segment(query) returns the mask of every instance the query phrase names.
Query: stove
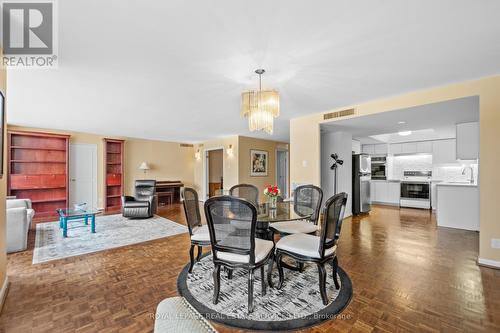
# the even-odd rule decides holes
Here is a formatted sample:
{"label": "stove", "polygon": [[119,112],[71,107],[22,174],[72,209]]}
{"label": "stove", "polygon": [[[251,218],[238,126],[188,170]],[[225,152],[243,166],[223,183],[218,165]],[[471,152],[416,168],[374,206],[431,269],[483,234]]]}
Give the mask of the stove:
{"label": "stove", "polygon": [[431,187],[432,171],[418,171],[408,170],[403,172],[403,177],[401,181],[400,207],[405,207],[427,209],[431,209]]}

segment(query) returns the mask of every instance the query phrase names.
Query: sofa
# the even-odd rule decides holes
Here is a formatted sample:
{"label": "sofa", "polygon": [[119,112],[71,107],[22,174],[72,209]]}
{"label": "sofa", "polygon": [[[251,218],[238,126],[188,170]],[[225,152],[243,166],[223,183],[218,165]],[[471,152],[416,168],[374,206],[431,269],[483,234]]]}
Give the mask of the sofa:
{"label": "sofa", "polygon": [[135,180],[135,192],[134,196],[122,196],[122,213],[124,217],[131,218],[148,218],[153,216],[156,212],[156,198],[155,194],[156,190],[156,180]]}
{"label": "sofa", "polygon": [[7,253],[22,251],[27,249],[28,232],[32,225],[32,222],[35,212],[32,208],[31,200],[27,199],[8,199],[6,202],[6,229]]}

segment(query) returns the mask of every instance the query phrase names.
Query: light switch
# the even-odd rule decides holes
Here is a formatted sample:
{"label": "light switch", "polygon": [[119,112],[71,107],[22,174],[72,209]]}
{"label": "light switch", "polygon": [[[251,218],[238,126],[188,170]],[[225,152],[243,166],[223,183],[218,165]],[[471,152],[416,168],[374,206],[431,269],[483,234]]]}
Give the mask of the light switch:
{"label": "light switch", "polygon": [[491,239],[491,247],[493,248],[500,249],[500,239]]}
{"label": "light switch", "polygon": [[309,166],[308,165],[308,161],[307,160],[303,160],[302,162],[302,166],[305,167]]}

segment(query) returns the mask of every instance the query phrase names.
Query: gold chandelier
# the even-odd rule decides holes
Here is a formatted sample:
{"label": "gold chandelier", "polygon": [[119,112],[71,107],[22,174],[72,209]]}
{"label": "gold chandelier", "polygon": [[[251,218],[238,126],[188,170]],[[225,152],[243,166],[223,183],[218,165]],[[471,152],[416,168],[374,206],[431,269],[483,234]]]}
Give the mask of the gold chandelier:
{"label": "gold chandelier", "polygon": [[262,75],[266,71],[263,69],[258,69],[254,71],[259,75],[259,91],[248,91],[242,93],[242,99],[241,116],[248,118],[249,126],[249,131],[257,131],[261,130],[271,134],[273,133],[273,119],[279,116],[279,93],[275,90],[262,90]]}

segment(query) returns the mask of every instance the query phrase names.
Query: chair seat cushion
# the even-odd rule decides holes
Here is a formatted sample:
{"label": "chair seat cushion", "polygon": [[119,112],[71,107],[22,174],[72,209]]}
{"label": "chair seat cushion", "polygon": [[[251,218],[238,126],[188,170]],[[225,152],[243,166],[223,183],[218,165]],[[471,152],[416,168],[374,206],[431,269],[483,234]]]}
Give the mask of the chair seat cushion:
{"label": "chair seat cushion", "polygon": [[[255,263],[258,263],[264,259],[272,250],[274,245],[272,241],[264,240],[256,238],[255,241]],[[242,255],[228,252],[218,251],[217,253],[217,257],[222,260],[233,262],[242,263],[249,263],[250,257],[249,255]]]}
{"label": "chair seat cushion", "polygon": [[[283,237],[278,241],[276,245],[277,249],[281,249],[290,252],[303,256],[315,258],[320,258],[319,249],[320,237],[306,234],[298,233],[299,234],[294,234]],[[328,256],[334,253],[336,249],[336,245],[331,248],[325,250],[325,256]]]}
{"label": "chair seat cushion", "polygon": [[149,206],[149,202],[147,201],[126,201],[125,203],[125,207],[134,208],[150,207]]}
{"label": "chair seat cushion", "polygon": [[271,224],[272,228],[281,233],[290,234],[302,233],[306,234],[315,232],[318,230],[318,226],[313,223],[306,220],[297,220],[299,221],[294,221],[276,222]]}
{"label": "chair seat cushion", "polygon": [[191,240],[194,241],[199,241],[208,242],[210,241],[210,237],[208,227],[207,225],[203,225],[199,227],[196,227],[193,231],[193,235],[191,236]]}

